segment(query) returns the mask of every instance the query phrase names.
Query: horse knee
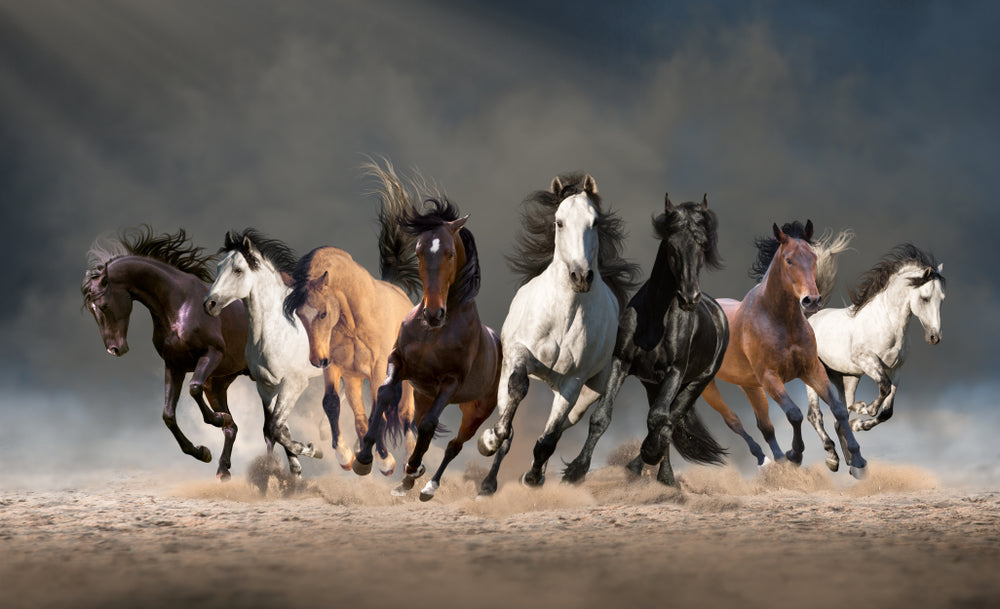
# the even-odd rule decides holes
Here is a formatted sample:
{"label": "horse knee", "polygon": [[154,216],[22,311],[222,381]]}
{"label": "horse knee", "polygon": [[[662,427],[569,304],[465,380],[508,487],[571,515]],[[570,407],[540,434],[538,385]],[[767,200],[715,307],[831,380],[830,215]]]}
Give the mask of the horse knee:
{"label": "horse knee", "polygon": [[786,417],[788,421],[794,425],[799,425],[803,420],[803,415],[801,411],[798,407],[791,407],[786,413]]}
{"label": "horse knee", "polygon": [[201,398],[204,392],[204,384],[199,382],[191,382],[189,385],[189,392],[191,396],[197,400]]}
{"label": "horse knee", "polygon": [[528,388],[528,377],[525,365],[522,363],[515,368],[508,380],[508,395],[512,403],[518,403],[523,400],[527,394]]}
{"label": "horse knee", "polygon": [[418,436],[428,436],[433,437],[433,434],[437,431],[438,421],[425,419],[417,426],[417,430]]}

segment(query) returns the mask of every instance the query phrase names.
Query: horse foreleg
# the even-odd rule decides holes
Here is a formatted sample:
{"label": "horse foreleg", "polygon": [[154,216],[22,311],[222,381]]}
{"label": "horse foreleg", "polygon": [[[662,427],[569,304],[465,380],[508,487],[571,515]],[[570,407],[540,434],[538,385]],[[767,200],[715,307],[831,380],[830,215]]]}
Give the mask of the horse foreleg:
{"label": "horse foreleg", "polygon": [[[665,373],[663,380],[658,383],[644,383],[650,408],[647,417],[647,434],[640,447],[639,455],[627,465],[627,469],[635,476],[640,476],[644,465],[662,464],[663,459],[667,458],[668,443],[676,417],[671,412],[671,405],[677,394],[682,378],[681,370],[672,366]],[[668,462],[666,469],[669,474],[669,481],[663,481],[670,485],[674,485],[672,470]]]}
{"label": "horse foreleg", "polygon": [[[863,403],[852,405],[852,410],[874,417],[880,410],[882,404],[891,391],[892,384],[889,372],[879,357],[873,353],[868,352],[857,355],[855,361],[865,374],[872,378],[878,386],[878,397],[867,405]],[[856,420],[852,425],[853,430],[858,432],[861,428],[860,421]]]}
{"label": "horse foreleg", "polygon": [[[562,384],[555,392],[549,418],[542,434],[537,440],[533,450],[533,461],[528,471],[523,474],[521,482],[528,486],[540,486],[544,484],[547,462],[553,453],[566,425],[567,418],[574,405],[580,398],[583,386],[577,379],[571,379]],[[590,394],[589,398],[593,401],[599,394]]]}
{"label": "horse foreleg", "polygon": [[[776,401],[785,414],[788,421],[792,426],[793,430],[792,448],[784,455],[788,460],[797,465],[801,465],[804,449],[804,444],[801,429],[803,418],[801,410],[789,397],[781,379],[771,372],[766,372],[763,377],[763,388],[771,398]],[[766,412],[767,406],[766,399],[763,399],[762,411]],[[776,441],[771,448],[777,448]],[[755,404],[755,413],[758,408]]]}
{"label": "horse foreleg", "polygon": [[720,414],[729,428],[746,442],[751,453],[757,460],[758,466],[764,466],[766,458],[760,446],[746,431],[737,415],[728,406],[723,399],[713,378],[706,386],[701,395],[710,406]]}
{"label": "horse foreleg", "polygon": [[481,485],[480,495],[491,495],[497,490],[497,477],[500,466],[510,447],[513,434],[512,420],[519,404],[527,394],[529,381],[528,377],[527,358],[531,356],[523,350],[521,354],[505,353],[500,374],[497,396],[498,421],[492,428],[484,430],[478,441],[478,450],[482,456],[495,456],[492,466]]}
{"label": "horse foreleg", "polygon": [[165,424],[171,432],[183,452],[192,456],[200,461],[208,463],[212,461],[211,451],[205,446],[194,446],[179,428],[176,419],[176,408],[186,372],[182,370],[175,370],[165,367],[165,404],[162,416]]}
{"label": "horse foreleg", "polygon": [[611,421],[614,402],[628,374],[627,366],[621,359],[614,357],[612,363],[611,372],[603,394],[595,407],[590,419],[588,434],[580,453],[564,470],[563,477],[564,482],[580,482],[584,479],[590,468],[595,447],[597,443],[606,431]]}
{"label": "horse foreleg", "polygon": [[208,405],[204,398],[205,384],[223,357],[223,353],[219,349],[209,348],[205,355],[199,358],[189,384],[189,393],[199,406],[205,423],[225,429],[233,424],[232,415],[227,412],[216,412]]}
{"label": "horse foreleg", "polygon": [[[397,353],[394,349],[390,354],[387,366],[387,375],[385,381],[377,389],[375,403],[369,418],[367,431],[361,441],[360,450],[356,453],[352,468],[357,475],[366,475],[370,473],[373,460],[372,448],[379,439],[380,433],[384,425],[384,414],[390,407],[395,411],[401,399],[402,389],[402,379],[401,362]],[[385,448],[381,445],[380,450]]]}
{"label": "horse foreleg", "polygon": [[460,427],[455,437],[447,444],[441,464],[431,479],[421,491],[419,497],[421,501],[427,501],[431,499],[439,487],[444,470],[459,453],[466,441],[473,437],[478,429],[493,410],[492,404],[487,404],[487,401],[492,402],[495,398],[462,403],[460,407],[462,411],[462,419]]}
{"label": "horse foreleg", "polygon": [[[421,462],[437,430],[440,416],[444,409],[450,402],[459,384],[457,378],[448,378],[440,386],[438,395],[432,400],[425,396],[419,397],[416,406],[416,416],[418,420],[417,431],[417,440],[413,451],[408,457],[404,470],[404,477],[400,484],[391,492],[395,496],[405,496],[406,492],[412,488],[416,479],[423,475],[425,468]],[[430,486],[431,493],[425,500],[429,499],[436,487]]]}
{"label": "horse foreleg", "polygon": [[807,386],[806,388],[809,405],[807,416],[807,420],[811,423],[823,443],[824,449],[828,452],[825,462],[829,470],[835,472],[839,469],[839,456],[836,451],[835,444],[825,430],[821,411],[819,407],[819,397],[812,388]]}
{"label": "horse foreleg", "polygon": [[834,387],[829,378],[823,365],[817,359],[815,364],[802,380],[817,393],[820,398],[829,405],[830,409],[836,420],[836,428],[841,440],[845,455],[845,459],[851,464],[850,473],[857,478],[863,477],[866,460],[860,455],[860,447],[852,431],[848,417],[848,410],[837,394]]}
{"label": "horse foreleg", "polygon": [[282,445],[285,450],[290,471],[296,479],[301,476],[302,468],[297,456],[302,455],[315,458],[322,458],[322,452],[314,447],[312,443],[305,444],[299,441],[292,439],[287,425],[287,421],[298,399],[307,386],[308,381],[304,379],[293,379],[286,377],[279,386],[270,423],[269,433],[273,440]]}
{"label": "horse foreleg", "polygon": [[346,399],[353,415],[356,443],[350,443],[346,440],[344,432],[339,425],[339,417],[342,403],[338,400],[337,407],[338,426],[336,428],[336,436],[331,432],[331,442],[334,447],[339,466],[346,471],[351,471],[355,456],[355,447],[359,447],[362,440],[368,429],[368,424],[363,393],[363,385],[364,379],[360,377],[343,377],[344,391]]}
{"label": "horse foreleg", "polygon": [[224,438],[223,452],[220,456],[217,476],[222,482],[231,479],[231,456],[238,429],[236,423],[232,419],[228,404],[227,392],[229,387],[236,377],[230,377],[209,379],[206,385],[206,398],[215,412],[223,413],[229,416],[231,424],[223,428]]}
{"label": "horse foreleg", "polygon": [[874,418],[866,420],[856,420],[852,421],[852,430],[857,431],[867,431],[887,420],[892,417],[894,400],[897,391],[899,375],[897,369],[890,378],[890,385],[888,393],[884,398],[877,412],[874,413]]}

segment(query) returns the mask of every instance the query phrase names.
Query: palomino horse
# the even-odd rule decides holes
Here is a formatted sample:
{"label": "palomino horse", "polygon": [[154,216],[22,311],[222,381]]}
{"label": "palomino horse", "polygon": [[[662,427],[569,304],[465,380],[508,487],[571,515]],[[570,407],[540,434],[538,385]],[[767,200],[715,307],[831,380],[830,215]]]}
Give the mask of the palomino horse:
{"label": "palomino horse", "polygon": [[[850,423],[854,431],[868,430],[891,417],[902,366],[906,360],[909,344],[906,329],[912,316],[916,316],[923,327],[926,342],[935,346],[941,339],[941,302],[945,299],[943,268],[931,255],[908,242],[896,246],[862,277],[857,289],[851,293],[852,306],[847,308],[825,309],[808,318],[816,336],[819,357],[848,409],[871,418],[857,418]],[[808,417],[823,440],[828,453],[827,464],[835,472],[839,463],[834,444],[825,431],[815,392],[807,388],[810,405]],[[879,394],[870,404],[854,401],[857,387],[862,375],[868,375],[878,384]]]}
{"label": "palomino horse", "polygon": [[[379,241],[381,276],[393,283],[375,278],[345,251],[335,247],[318,247],[302,257],[297,263],[292,274],[291,293],[284,299],[283,311],[289,322],[298,317],[305,329],[309,345],[308,360],[314,367],[329,369],[327,379],[343,376],[349,391],[348,399],[355,410],[355,425],[359,438],[364,437],[369,427],[361,405],[360,380],[368,380],[372,395],[385,374],[387,358],[392,348],[399,325],[413,306],[403,289],[419,288],[419,271],[407,238],[401,232],[396,220],[401,208],[410,206],[401,185],[390,165],[384,171],[372,164],[367,169],[382,181],[377,193],[381,195],[383,208],[379,215],[380,230]],[[398,423],[405,432],[409,448],[414,444],[412,391],[408,384],[402,390],[402,404],[398,411]],[[323,404],[333,430],[337,430],[341,403],[335,385],[328,384]],[[379,469],[386,477],[395,470],[395,459],[383,444],[378,445]],[[354,461],[351,453],[349,463],[341,462],[345,468]]]}
{"label": "palomino horse", "polygon": [[[456,435],[447,445],[440,465],[418,496],[423,502],[431,499],[438,488],[444,471],[495,408],[500,369],[500,341],[495,332],[480,322],[475,300],[480,284],[480,268],[473,234],[464,226],[469,216],[459,218],[457,209],[445,199],[427,199],[430,209],[422,213],[410,207],[399,221],[406,232],[415,237],[423,290],[422,300],[412,309],[403,322],[388,361],[386,380],[378,390],[376,410],[372,414],[369,429],[355,463],[355,472],[363,476],[370,471],[371,449],[377,437],[399,432],[388,424],[395,419],[403,380],[413,385],[415,405],[414,419],[418,430],[416,445],[406,463],[403,480],[391,493],[402,497],[425,471],[422,460],[439,425],[439,418],[447,404],[458,403],[462,412],[461,425]],[[380,420],[385,412],[385,424]]]}
{"label": "palomino horse", "polygon": [[700,204],[689,202],[676,206],[665,196],[665,211],[653,219],[654,232],[661,241],[649,280],[642,285],[622,313],[608,386],[591,416],[589,433],[580,454],[566,468],[563,481],[580,482],[588,472],[596,443],[610,424],[614,400],[626,378],[631,375],[638,377],[646,390],[650,410],[647,419],[648,432],[639,455],[627,467],[633,474],[640,474],[644,464],[660,464],[657,479],[668,486],[676,484],[669,458],[670,440],[684,458],[700,463],[720,463],[725,452],[704,428],[693,405],[722,363],[729,337],[728,323],[720,305],[701,291],[699,277],[702,266],[721,268],[717,245],[717,221],[715,213],[708,209],[707,195]]}
{"label": "palomino horse", "polygon": [[[290,248],[280,241],[266,237],[254,229],[249,228],[241,232],[228,231],[219,254],[226,254],[217,267],[216,278],[204,300],[204,308],[210,315],[217,316],[231,303],[241,299],[247,310],[249,326],[249,339],[246,346],[246,359],[251,376],[255,379],[264,410],[264,435],[269,453],[276,442],[285,449],[291,473],[298,478],[302,470],[297,455],[321,458],[322,452],[311,445],[291,439],[286,422],[299,397],[308,385],[309,379],[324,373],[328,394],[339,387],[340,378],[332,367],[322,370],[310,365],[308,339],[298,318],[289,323],[282,313],[283,301],[291,290],[288,286],[297,258]],[[353,452],[339,440],[338,426],[333,421],[333,445],[341,465],[349,469]],[[364,418],[360,379],[348,379],[349,404]]]}
{"label": "palomino horse", "polygon": [[175,234],[154,235],[151,228],[147,226],[135,234],[124,233],[107,244],[95,243],[88,253],[88,269],[81,287],[85,306],[93,313],[108,353],[122,357],[128,350],[127,333],[134,299],[146,306],[152,317],[154,347],[165,363],[166,396],[163,419],[184,452],[206,463],[212,460],[211,451],[205,446],[194,446],[178,427],[175,414],[177,403],[186,373],[193,372],[188,390],[199,407],[205,422],[223,429],[224,445],[216,475],[222,480],[230,479],[231,454],[237,430],[227,404],[227,389],[238,376],[248,373],[244,353],[247,336],[247,316],[242,303],[235,303],[224,309],[218,318],[208,315],[201,306],[208,289],[203,282],[210,281],[209,256],[201,255],[201,248],[190,245],[182,228]]}
{"label": "palomino horse", "polygon": [[[801,463],[804,446],[801,434],[802,412],[785,391],[784,383],[799,377],[831,407],[839,433],[851,451],[851,474],[860,477],[866,464],[849,425],[847,409],[837,395],[816,352],[816,340],[805,315],[819,310],[821,299],[816,283],[817,256],[809,241],[814,233],[811,220],[804,227],[799,223],[786,224],[782,230],[773,224],[774,239],[757,239],[758,257],[756,268],[767,265],[760,282],[749,291],[743,300],[719,299],[730,325],[730,341],[716,378],[740,386],[751,402],[759,428],[777,460],[786,459],[796,464]],[[702,394],[707,402],[719,412],[732,430],[743,437],[761,466],[766,462],[760,447],[745,431],[739,419],[724,402],[713,378]],[[779,447],[768,414],[767,395],[776,401],[793,427],[792,449],[784,455]]]}
{"label": "palomino horse", "polygon": [[537,191],[527,198],[518,250],[508,261],[523,275],[523,284],[515,295],[502,329],[503,363],[498,396],[499,419],[493,427],[484,431],[479,440],[479,450],[484,456],[498,455],[481,488],[484,494],[495,492],[498,469],[510,446],[514,413],[527,392],[529,375],[546,382],[553,390],[554,398],[546,427],[535,445],[532,466],[522,477],[522,482],[533,487],[543,484],[546,464],[564,430],[578,421],[592,402],[604,392],[609,377],[619,315],[638,268],[619,256],[624,237],[621,218],[602,209],[595,180],[589,175],[573,174],[554,178],[549,191]]}

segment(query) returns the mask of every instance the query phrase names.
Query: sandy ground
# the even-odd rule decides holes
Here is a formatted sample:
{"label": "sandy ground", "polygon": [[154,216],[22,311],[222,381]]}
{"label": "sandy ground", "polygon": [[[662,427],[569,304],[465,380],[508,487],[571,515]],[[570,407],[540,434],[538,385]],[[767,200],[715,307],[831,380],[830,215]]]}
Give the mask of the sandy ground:
{"label": "sandy ground", "polygon": [[666,489],[647,478],[627,483],[619,466],[597,470],[581,488],[550,482],[540,491],[508,483],[489,501],[474,500],[479,471],[453,472],[431,503],[389,497],[392,481],[331,473],[309,480],[304,489],[287,495],[275,478],[263,497],[251,483],[262,470],[262,458],[247,474],[227,484],[173,480],[157,475],[130,475],[60,490],[7,490],[0,492],[0,605],[7,607],[529,607],[838,607],[1000,607],[1000,491],[945,488],[930,474],[911,467],[873,463],[869,477],[860,482],[831,475],[820,465],[799,469],[773,466],[750,480],[733,468],[689,468],[680,475],[681,491]]}

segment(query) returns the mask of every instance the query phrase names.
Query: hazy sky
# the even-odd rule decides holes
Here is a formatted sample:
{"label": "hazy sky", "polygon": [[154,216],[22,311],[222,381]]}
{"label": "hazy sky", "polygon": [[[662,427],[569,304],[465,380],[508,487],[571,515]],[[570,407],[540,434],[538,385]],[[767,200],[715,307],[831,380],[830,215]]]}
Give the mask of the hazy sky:
{"label": "hazy sky", "polygon": [[[903,442],[902,430],[935,416],[968,422],[983,414],[995,422],[996,344],[1000,337],[997,161],[1000,157],[1000,5],[990,2],[671,2],[261,2],[0,0],[0,217],[7,263],[1,266],[0,341],[0,461],[20,467],[45,454],[78,458],[45,445],[145,433],[174,462],[185,460],[161,424],[162,366],[151,346],[148,314],[137,306],[129,336],[132,351],[120,361],[106,355],[92,318],[80,311],[79,287],[87,249],[96,235],[145,222],[162,232],[185,227],[198,244],[215,250],[227,229],[254,226],[303,253],[325,243],[345,248],[370,269],[377,269],[373,198],[358,168],[367,154],[381,154],[436,181],[470,218],[483,262],[482,317],[498,329],[517,284],[502,262],[518,230],[517,210],[527,192],[546,187],[555,174],[577,169],[594,174],[604,199],[623,214],[630,232],[627,253],[649,271],[656,246],[649,223],[667,190],[675,202],[707,197],[719,216],[725,270],[702,277],[710,295],[740,297],[751,287],[752,239],[776,222],[810,218],[819,227],[854,228],[856,250],[842,256],[839,295],[894,244],[910,240],[943,260],[948,281],[941,345],[927,346],[917,329],[898,398],[897,418],[861,439],[875,452]],[[612,428],[622,436],[641,433],[644,405],[634,404],[635,415]],[[752,428],[750,408],[737,392],[730,403]],[[964,446],[978,457],[997,462],[997,448]],[[744,445],[718,426],[720,439],[741,454]],[[968,443],[967,424],[941,443]],[[702,405],[704,418],[716,425],[717,415]],[[772,417],[781,429],[788,427],[775,407]]]}

